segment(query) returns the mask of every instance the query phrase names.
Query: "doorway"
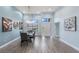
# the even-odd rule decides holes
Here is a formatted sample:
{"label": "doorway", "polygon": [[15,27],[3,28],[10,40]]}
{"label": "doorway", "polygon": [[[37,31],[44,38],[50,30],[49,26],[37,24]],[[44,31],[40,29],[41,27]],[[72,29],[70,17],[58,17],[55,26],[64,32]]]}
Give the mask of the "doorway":
{"label": "doorway", "polygon": [[58,22],[56,23],[55,24],[56,30],[55,28],[56,32],[56,37],[59,37],[59,33],[60,29],[59,30],[60,26],[59,28],[60,23]]}

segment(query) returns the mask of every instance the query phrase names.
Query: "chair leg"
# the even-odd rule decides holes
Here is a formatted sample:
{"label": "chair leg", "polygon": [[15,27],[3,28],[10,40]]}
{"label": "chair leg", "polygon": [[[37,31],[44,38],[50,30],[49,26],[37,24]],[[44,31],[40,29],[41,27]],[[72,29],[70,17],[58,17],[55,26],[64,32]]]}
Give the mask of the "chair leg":
{"label": "chair leg", "polygon": [[[28,41],[26,39],[25,41],[27,44],[25,45],[28,45]],[[24,41],[21,41],[21,48],[22,46]]]}
{"label": "chair leg", "polygon": [[21,48],[22,46],[23,40],[22,42],[21,40]]}
{"label": "chair leg", "polygon": [[28,46],[28,41],[26,41],[26,42]]}
{"label": "chair leg", "polygon": [[32,42],[32,38],[30,38],[30,42]]}

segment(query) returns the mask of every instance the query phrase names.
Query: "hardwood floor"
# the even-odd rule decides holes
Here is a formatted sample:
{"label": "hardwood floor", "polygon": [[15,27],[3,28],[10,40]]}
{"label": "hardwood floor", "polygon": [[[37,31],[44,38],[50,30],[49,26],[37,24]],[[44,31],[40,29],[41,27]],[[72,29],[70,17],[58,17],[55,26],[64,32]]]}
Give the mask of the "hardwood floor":
{"label": "hardwood floor", "polygon": [[25,41],[22,46],[21,48],[21,45],[20,40],[22,39],[19,39],[6,46],[2,48],[0,48],[0,53],[79,53],[79,51],[76,50],[71,47],[60,41],[59,41],[58,37],[56,40],[56,38],[54,39],[50,39],[50,37],[46,37],[42,36],[44,37],[36,37],[34,41],[28,43],[28,46]]}
{"label": "hardwood floor", "polygon": [[36,37],[36,39],[31,43],[30,41],[27,46],[26,43],[27,42],[24,42],[22,48],[20,44],[21,44],[20,41],[20,39],[17,40],[3,48],[0,49],[0,53],[52,53],[56,52],[53,45],[53,40],[49,38],[51,37]]}

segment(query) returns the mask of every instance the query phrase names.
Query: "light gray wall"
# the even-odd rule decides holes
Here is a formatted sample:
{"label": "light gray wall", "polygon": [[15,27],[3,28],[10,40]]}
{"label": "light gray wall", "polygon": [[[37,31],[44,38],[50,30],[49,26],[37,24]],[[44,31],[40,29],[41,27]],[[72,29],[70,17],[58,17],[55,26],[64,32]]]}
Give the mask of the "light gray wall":
{"label": "light gray wall", "polygon": [[[72,7],[74,6],[70,7],[72,6],[68,7],[64,7],[60,10],[55,13],[55,18],[54,19],[57,23],[57,21],[60,22],[60,34],[59,34],[61,39],[62,39],[72,45],[79,48],[79,7],[77,6]],[[69,18],[67,17],[71,17],[72,16],[76,16],[77,18],[77,31],[76,32],[66,31],[64,29],[64,19]]]}
{"label": "light gray wall", "polygon": [[17,20],[22,20],[22,14],[15,9],[14,7],[5,6],[1,7],[0,5],[0,46],[18,37],[19,35],[19,30],[17,29],[12,29],[12,31],[8,32],[2,32],[2,16],[4,16],[12,20],[12,21]]}

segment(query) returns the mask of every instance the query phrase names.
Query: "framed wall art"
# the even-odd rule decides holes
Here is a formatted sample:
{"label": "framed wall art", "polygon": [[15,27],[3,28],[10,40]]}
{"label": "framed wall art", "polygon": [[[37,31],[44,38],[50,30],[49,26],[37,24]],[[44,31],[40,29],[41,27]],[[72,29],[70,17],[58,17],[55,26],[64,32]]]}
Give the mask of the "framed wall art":
{"label": "framed wall art", "polygon": [[23,28],[23,22],[20,22],[19,20],[19,29],[22,30]]}
{"label": "framed wall art", "polygon": [[76,16],[72,17],[70,17],[64,20],[64,27],[65,31],[76,31],[77,30],[76,25]]}
{"label": "framed wall art", "polygon": [[19,24],[18,25],[18,21],[14,21],[13,24],[14,29],[17,29]]}
{"label": "framed wall art", "polygon": [[9,19],[5,17],[2,17],[2,32],[5,32],[12,31],[12,20]]}

